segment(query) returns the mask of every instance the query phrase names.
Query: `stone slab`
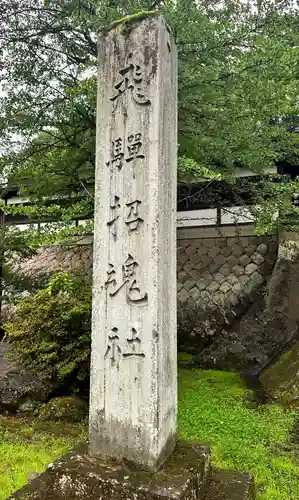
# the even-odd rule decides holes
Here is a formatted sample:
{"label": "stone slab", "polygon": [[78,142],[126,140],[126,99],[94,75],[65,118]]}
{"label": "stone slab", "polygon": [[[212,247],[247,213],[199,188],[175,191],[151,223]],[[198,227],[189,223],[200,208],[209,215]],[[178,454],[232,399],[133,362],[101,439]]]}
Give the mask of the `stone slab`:
{"label": "stone slab", "polygon": [[176,183],[177,137],[177,51],[166,24],[160,15],[147,15],[143,20],[125,21],[127,30],[122,22],[107,33],[101,33],[99,41],[99,75],[98,79],[94,249],[92,334],[89,447],[91,456],[103,455],[127,459],[156,470],[172,451],[176,440],[177,402],[176,254]]}
{"label": "stone slab", "polygon": [[127,462],[108,461],[100,458],[92,458],[88,455],[86,446],[69,453],[64,457],[49,465],[46,471],[26,486],[11,496],[9,500],[15,499],[24,500],[84,500],[190,500],[205,498],[208,476],[210,469],[210,455],[208,447],[196,444],[180,443],[159,472],[154,473],[146,472]]}
{"label": "stone slab", "polygon": [[212,472],[209,482],[209,489],[205,500],[255,500],[256,497],[253,477],[252,474],[232,471],[219,470],[215,469]]}

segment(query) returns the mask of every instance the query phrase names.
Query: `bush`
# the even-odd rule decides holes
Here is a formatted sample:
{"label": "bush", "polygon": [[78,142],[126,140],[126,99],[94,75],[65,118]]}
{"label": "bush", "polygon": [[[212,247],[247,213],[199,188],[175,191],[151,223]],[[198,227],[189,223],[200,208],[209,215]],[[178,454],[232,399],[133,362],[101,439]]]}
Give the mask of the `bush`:
{"label": "bush", "polygon": [[52,382],[60,389],[60,393],[68,394],[88,391],[89,379],[91,316],[91,286],[81,276],[60,272],[53,277],[46,288],[20,301],[17,307],[15,316],[12,322],[4,324],[8,342],[13,343],[12,356],[24,367],[36,373]]}
{"label": "bush", "polygon": [[73,397],[61,397],[52,399],[42,407],[39,413],[39,420],[59,421],[76,422],[80,422],[85,419],[88,415],[88,404],[83,400],[77,397],[71,396]]}

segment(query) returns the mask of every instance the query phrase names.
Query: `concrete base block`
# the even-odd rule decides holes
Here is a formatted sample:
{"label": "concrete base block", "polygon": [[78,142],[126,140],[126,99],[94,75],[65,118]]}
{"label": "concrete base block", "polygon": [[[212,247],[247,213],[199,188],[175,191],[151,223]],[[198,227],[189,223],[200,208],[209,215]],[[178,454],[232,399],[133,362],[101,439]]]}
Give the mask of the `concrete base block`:
{"label": "concrete base block", "polygon": [[160,470],[155,473],[142,470],[129,463],[121,463],[111,460],[88,457],[86,446],[71,452],[49,465],[46,471],[26,486],[11,496],[10,499],[43,500],[132,500],[192,500],[205,498],[207,483],[207,479],[210,469],[210,456],[208,447],[195,444],[179,443],[171,456]]}

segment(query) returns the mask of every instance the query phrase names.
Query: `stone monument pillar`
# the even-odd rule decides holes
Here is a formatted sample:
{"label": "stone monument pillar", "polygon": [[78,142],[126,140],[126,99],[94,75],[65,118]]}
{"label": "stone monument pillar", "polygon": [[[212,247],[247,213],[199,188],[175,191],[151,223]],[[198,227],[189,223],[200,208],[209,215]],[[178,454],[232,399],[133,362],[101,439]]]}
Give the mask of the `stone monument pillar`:
{"label": "stone monument pillar", "polygon": [[90,439],[89,451],[92,456],[103,455],[120,459],[124,458],[151,469],[156,470],[172,451],[175,443],[177,414],[176,297],[176,170],[177,148],[177,54],[167,26],[160,16],[149,16],[135,22],[127,19],[125,24],[119,24],[100,38],[100,64],[98,82],[94,253],[92,347],[90,406]]}

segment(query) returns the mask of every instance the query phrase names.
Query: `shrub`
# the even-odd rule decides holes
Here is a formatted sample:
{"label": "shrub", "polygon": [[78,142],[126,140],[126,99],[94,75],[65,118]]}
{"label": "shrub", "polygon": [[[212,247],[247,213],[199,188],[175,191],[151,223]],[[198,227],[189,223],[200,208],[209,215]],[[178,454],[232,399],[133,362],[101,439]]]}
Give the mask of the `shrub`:
{"label": "shrub", "polygon": [[11,350],[13,357],[24,367],[49,380],[65,394],[81,392],[88,390],[89,376],[90,348],[91,316],[91,288],[84,278],[77,275],[60,272],[51,279],[47,287],[30,296],[25,298],[18,303],[15,316],[13,321],[5,324],[7,339],[14,346]]}
{"label": "shrub", "polygon": [[88,415],[88,406],[87,402],[75,396],[62,397],[54,398],[49,401],[42,407],[39,413],[39,419],[42,420],[56,421],[60,421],[64,420],[68,422],[80,422],[85,419]]}

